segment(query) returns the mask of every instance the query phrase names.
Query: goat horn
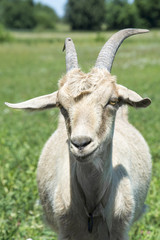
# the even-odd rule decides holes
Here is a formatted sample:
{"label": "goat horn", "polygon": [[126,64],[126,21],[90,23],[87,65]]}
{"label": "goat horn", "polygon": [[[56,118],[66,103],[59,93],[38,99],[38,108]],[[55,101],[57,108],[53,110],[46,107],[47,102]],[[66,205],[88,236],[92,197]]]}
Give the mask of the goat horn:
{"label": "goat horn", "polygon": [[74,44],[71,38],[66,38],[64,45],[63,52],[66,48],[66,70],[67,72],[73,69],[74,68],[78,68],[78,64],[77,55]]}
{"label": "goat horn", "polygon": [[99,54],[96,62],[95,67],[100,68],[106,68],[110,73],[111,71],[112,65],[117,51],[120,46],[125,39],[132,35],[145,33],[149,32],[149,30],[143,29],[136,29],[130,28],[128,29],[124,29],[119,31],[112,36],[111,37],[105,44],[101,50]]}

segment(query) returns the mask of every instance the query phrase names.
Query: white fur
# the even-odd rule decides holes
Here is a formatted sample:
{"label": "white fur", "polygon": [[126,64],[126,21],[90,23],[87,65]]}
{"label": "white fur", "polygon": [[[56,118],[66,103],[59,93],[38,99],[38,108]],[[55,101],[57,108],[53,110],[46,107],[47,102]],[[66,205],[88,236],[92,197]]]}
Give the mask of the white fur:
{"label": "white fur", "polygon": [[[60,115],[59,127],[47,142],[42,152],[38,166],[38,181],[40,197],[43,205],[47,220],[51,226],[59,235],[59,240],[95,240],[127,240],[130,227],[134,221],[138,219],[143,211],[144,203],[147,193],[149,185],[151,173],[151,160],[149,150],[145,141],[138,131],[133,126],[128,123],[127,116],[127,107],[123,106],[118,109],[115,121],[111,118],[108,124],[110,128],[106,130],[105,137],[101,135],[101,139],[97,139],[99,149],[84,162],[77,161],[71,150],[70,141],[72,134],[83,135],[85,134],[96,138],[95,134],[96,124],[100,124],[97,117],[96,121],[90,125],[90,118],[95,118],[92,107],[93,102],[88,99],[88,111],[85,105],[86,97],[81,104],[76,106],[79,112],[79,121],[77,124],[71,123],[73,127],[71,135],[67,135],[64,119]],[[95,216],[93,219],[93,233],[88,233],[87,214],[91,211]],[[74,120],[76,110],[73,105],[69,107],[70,114]],[[108,230],[110,233],[110,239],[108,235]],[[114,136],[111,135],[114,130]],[[108,190],[107,195],[104,193]],[[85,197],[86,203],[83,202]],[[89,108],[92,109],[90,113]],[[106,204],[104,207],[102,203]],[[96,207],[95,211],[92,210]]]}

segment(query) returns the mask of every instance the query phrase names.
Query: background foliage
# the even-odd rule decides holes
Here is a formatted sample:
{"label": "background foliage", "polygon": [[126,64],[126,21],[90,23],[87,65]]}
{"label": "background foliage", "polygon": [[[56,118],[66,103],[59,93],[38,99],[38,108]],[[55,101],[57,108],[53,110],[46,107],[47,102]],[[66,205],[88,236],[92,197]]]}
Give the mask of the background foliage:
{"label": "background foliage", "polygon": [[9,31],[6,30],[2,24],[0,24],[0,42],[9,41],[13,40],[12,39],[11,34],[10,35]]}
{"label": "background foliage", "polygon": [[58,18],[54,10],[46,6],[39,4],[41,3],[35,4],[34,4],[33,0],[0,0],[0,23],[4,25],[6,28],[15,29],[32,29],[36,28],[45,29],[54,29],[55,25],[56,22]]}
{"label": "background foliage", "polygon": [[144,28],[160,28],[160,0],[135,0],[131,3],[127,0],[77,0],[68,0],[65,10],[65,16],[63,19],[59,19],[54,10],[46,6],[39,4],[41,3],[36,4],[33,0],[0,0],[0,24],[3,24],[6,28],[13,29],[18,29],[25,30],[27,29],[34,30],[32,29],[41,30],[47,29],[54,30],[57,22],[62,22],[68,23],[72,30],[95,30],[118,29],[131,27]]}
{"label": "background foliage", "polygon": [[152,28],[160,28],[160,1],[158,0],[151,0],[153,1],[147,0],[135,0],[135,5],[137,9],[140,23],[140,25],[145,27]]}
{"label": "background foliage", "polygon": [[102,23],[104,23],[105,17],[105,0],[98,0],[100,1],[94,0],[78,0],[80,1],[72,0],[68,0],[68,3],[66,9],[66,18],[72,29],[73,30],[96,30],[101,28]]}
{"label": "background foliage", "polygon": [[84,0],[68,0],[66,11],[66,17],[72,29],[94,30],[97,29],[102,30],[104,24],[107,29],[117,29],[129,27],[143,27],[156,28],[160,27],[160,0],[136,0],[131,3],[127,0],[99,0],[101,1],[91,0],[86,1]]}
{"label": "background foliage", "polygon": [[127,0],[107,0],[106,3],[106,20],[107,28],[110,29],[120,29],[133,27],[137,27],[139,24],[139,19],[137,9],[135,5],[136,4],[129,4]]}
{"label": "background foliage", "polygon": [[[42,148],[47,139],[56,128],[58,115],[58,111],[55,109],[37,113],[30,113],[9,109],[4,104],[5,101],[14,102],[20,102],[41,95],[49,93],[57,89],[57,81],[65,71],[65,55],[62,50],[66,33],[28,33],[12,32],[14,40],[9,43],[5,42],[0,44],[0,80],[1,84],[0,93],[0,173],[0,240],[24,240],[31,238],[34,240],[53,240],[57,239],[55,234],[46,226],[39,200],[36,181],[36,171],[38,159]],[[157,104],[160,102],[160,86],[159,81],[160,57],[160,50],[159,46],[160,38],[160,31],[152,31],[148,34],[131,37],[124,42],[117,54],[114,62],[112,74],[117,75],[118,82],[142,95],[144,97],[149,97],[153,100],[151,106],[145,109],[137,110],[130,108],[130,121],[140,130],[147,141],[150,147],[153,160],[153,171],[150,189],[146,202],[149,206],[147,214],[138,222],[133,227],[130,234],[130,239],[137,240],[156,240],[160,239],[160,199],[159,195],[160,171],[160,139],[159,134],[160,110]],[[112,32],[105,33],[73,32],[67,32],[67,36],[71,36],[75,43],[80,63],[82,70],[87,71],[93,66],[97,57],[98,53],[106,40],[114,33]]]}

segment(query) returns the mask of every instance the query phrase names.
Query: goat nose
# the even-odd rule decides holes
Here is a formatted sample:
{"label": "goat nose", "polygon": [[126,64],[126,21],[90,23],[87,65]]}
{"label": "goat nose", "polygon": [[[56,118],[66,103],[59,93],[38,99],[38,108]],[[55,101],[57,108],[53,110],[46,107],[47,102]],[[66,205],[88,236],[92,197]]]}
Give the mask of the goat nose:
{"label": "goat nose", "polygon": [[91,143],[92,139],[90,137],[84,136],[77,136],[79,137],[74,137],[71,139],[71,143],[77,148],[80,150],[81,150],[85,147]]}

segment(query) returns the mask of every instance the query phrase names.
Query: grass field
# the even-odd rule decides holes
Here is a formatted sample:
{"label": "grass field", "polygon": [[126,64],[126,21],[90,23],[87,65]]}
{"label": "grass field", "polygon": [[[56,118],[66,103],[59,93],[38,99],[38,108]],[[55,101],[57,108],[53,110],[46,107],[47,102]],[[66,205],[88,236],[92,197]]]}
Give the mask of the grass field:
{"label": "grass field", "polygon": [[[71,36],[74,40],[79,58],[80,65],[84,71],[88,71],[93,65],[100,50],[104,43],[112,33],[76,33],[12,33],[14,40],[9,43],[4,43],[0,44],[0,84],[1,82],[0,94],[0,163],[0,240],[21,240],[31,238],[34,240],[55,240],[56,236],[44,223],[43,213],[39,201],[36,180],[36,169],[39,156],[42,148],[47,139],[56,128],[58,114],[58,110],[50,110],[38,113],[28,113],[9,109],[2,104],[6,101],[11,102],[18,102],[26,100],[30,98],[49,93],[57,89],[57,82],[61,75],[65,73],[65,55],[62,50],[65,37]],[[117,54],[113,67],[112,73],[117,75],[118,82],[136,91],[144,97],[149,96],[152,100],[152,105],[146,109],[136,110],[130,108],[130,120],[142,133],[146,139],[150,147],[153,160],[153,169],[152,180],[149,193],[146,201],[149,206],[147,214],[137,223],[133,227],[130,233],[131,240],[156,240],[160,239],[160,132],[160,109],[158,106],[160,99],[160,31],[152,31],[148,34],[142,35],[132,37],[124,42]]]}

